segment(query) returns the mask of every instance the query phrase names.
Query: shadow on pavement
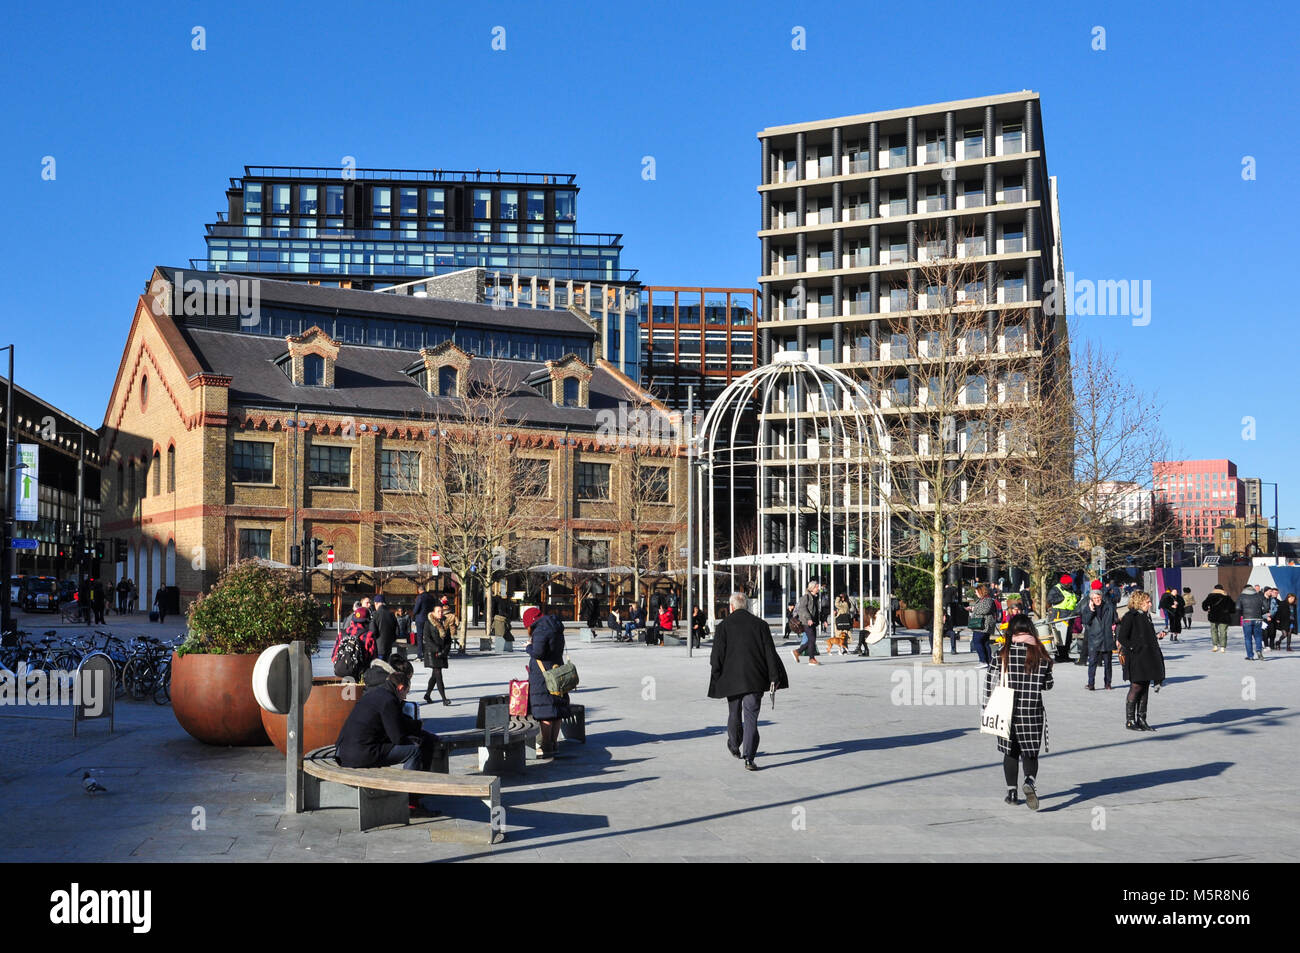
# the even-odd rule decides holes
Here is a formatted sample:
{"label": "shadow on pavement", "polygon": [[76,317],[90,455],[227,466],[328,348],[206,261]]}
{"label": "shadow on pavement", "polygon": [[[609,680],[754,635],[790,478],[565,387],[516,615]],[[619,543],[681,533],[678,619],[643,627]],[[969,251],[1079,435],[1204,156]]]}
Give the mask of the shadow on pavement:
{"label": "shadow on pavement", "polygon": [[1060,798],[1071,798],[1067,801],[1046,808],[1046,812],[1059,811],[1084,802],[1148,789],[1167,784],[1217,777],[1235,763],[1229,762],[1212,762],[1207,764],[1107,778],[1081,784],[1070,790],[1056,794],[1040,795],[1044,801]]}

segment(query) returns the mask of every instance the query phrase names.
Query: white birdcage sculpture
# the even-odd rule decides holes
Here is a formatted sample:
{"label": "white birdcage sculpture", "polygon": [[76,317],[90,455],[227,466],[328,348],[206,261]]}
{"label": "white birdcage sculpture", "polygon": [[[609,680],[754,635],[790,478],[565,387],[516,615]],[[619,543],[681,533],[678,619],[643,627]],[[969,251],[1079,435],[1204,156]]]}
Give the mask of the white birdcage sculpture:
{"label": "white birdcage sculpture", "polygon": [[[733,381],[714,402],[702,421],[693,449],[700,466],[696,551],[700,554],[700,589],[712,614],[748,566],[756,577],[757,614],[779,618],[812,578],[828,574],[835,594],[847,588],[852,599],[873,598],[888,612],[890,560],[888,438],[881,412],[863,385],[837,369],[806,360],[805,352],[781,351],[768,363]],[[755,493],[752,532],[737,522],[737,494]],[[743,439],[743,421],[752,411],[756,427],[753,441]],[[743,536],[750,542],[747,553],[738,552],[738,539]]]}

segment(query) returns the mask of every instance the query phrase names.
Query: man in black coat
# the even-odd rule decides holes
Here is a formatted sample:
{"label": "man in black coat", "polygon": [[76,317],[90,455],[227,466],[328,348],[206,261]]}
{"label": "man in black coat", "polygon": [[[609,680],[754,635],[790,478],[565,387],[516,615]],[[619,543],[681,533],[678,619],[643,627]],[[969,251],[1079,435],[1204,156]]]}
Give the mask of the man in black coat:
{"label": "man in black coat", "polygon": [[710,698],[727,698],[729,709],[727,732],[728,749],[734,757],[743,758],[746,770],[757,770],[754,760],[759,742],[758,717],[764,691],[788,688],[788,678],[775,649],[769,624],[747,611],[748,600],[743,592],[736,592],[730,598],[731,613],[716,627],[711,655],[711,676],[708,694]]}
{"label": "man in black coat", "polygon": [[428,770],[438,742],[436,735],[423,730],[420,722],[403,714],[403,705],[410,687],[412,672],[410,664],[399,657],[384,663],[394,670],[379,684],[368,687],[347,718],[336,743],[336,756],[343,767],[363,768],[399,764],[409,770]]}
{"label": "man in black coat", "polygon": [[393,612],[386,607],[383,595],[375,595],[373,602],[374,607],[371,619],[370,629],[376,645],[376,658],[387,660],[391,654],[398,635],[397,626],[397,619]]}
{"label": "man in black coat", "polygon": [[426,617],[438,600],[434,594],[434,583],[429,581],[423,592],[419,593],[412,609],[412,620],[416,637],[417,655],[423,657],[423,633]]}

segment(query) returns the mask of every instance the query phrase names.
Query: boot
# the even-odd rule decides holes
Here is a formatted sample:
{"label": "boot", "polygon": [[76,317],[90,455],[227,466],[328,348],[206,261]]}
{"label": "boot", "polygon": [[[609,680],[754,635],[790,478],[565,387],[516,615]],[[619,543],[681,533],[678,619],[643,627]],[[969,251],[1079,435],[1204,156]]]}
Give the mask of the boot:
{"label": "boot", "polygon": [[1156,731],[1147,722],[1146,718],[1147,704],[1147,698],[1144,696],[1137,706],[1137,712],[1136,723],[1139,730],[1146,731]]}
{"label": "boot", "polygon": [[1142,730],[1136,725],[1135,718],[1136,702],[1130,701],[1126,701],[1126,729],[1131,730]]}

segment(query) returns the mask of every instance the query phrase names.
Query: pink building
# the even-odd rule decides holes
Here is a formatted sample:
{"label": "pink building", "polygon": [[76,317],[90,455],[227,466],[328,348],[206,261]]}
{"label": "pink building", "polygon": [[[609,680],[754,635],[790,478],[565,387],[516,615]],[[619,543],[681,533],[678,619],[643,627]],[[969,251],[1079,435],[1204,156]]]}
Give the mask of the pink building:
{"label": "pink building", "polygon": [[1243,481],[1237,478],[1237,466],[1227,458],[1218,460],[1164,461],[1153,464],[1153,493],[1156,503],[1166,502],[1179,518],[1184,540],[1212,542],[1214,531],[1223,520],[1245,515],[1245,493]]}

